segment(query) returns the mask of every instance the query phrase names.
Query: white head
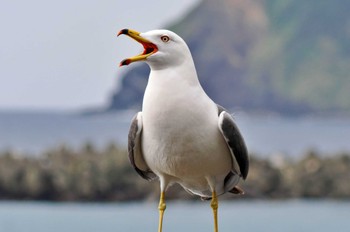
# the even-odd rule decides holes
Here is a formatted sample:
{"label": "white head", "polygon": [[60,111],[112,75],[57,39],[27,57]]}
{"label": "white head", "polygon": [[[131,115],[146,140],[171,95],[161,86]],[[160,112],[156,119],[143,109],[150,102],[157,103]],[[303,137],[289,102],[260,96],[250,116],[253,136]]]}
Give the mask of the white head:
{"label": "white head", "polygon": [[191,54],[189,49],[187,45],[183,39],[175,33],[171,31],[167,30],[154,30],[143,33],[128,29],[123,29],[117,35],[123,34],[127,35],[143,45],[144,49],[143,53],[139,55],[123,60],[120,64],[120,66],[129,64],[133,62],[140,61],[144,61],[148,63],[152,69],[162,69],[181,65],[185,62],[193,62]]}

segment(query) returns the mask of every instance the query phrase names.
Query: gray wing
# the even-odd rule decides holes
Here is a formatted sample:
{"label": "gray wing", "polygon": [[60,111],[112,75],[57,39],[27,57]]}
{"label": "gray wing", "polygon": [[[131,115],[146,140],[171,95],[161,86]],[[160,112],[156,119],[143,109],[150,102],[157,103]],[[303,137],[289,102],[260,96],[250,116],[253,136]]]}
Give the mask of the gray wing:
{"label": "gray wing", "polygon": [[129,131],[128,138],[128,154],[129,160],[131,164],[138,174],[145,179],[150,180],[155,179],[156,175],[152,172],[146,163],[143,157],[141,145],[142,123],[142,112],[138,112],[134,117],[131,124]]}
{"label": "gray wing", "polygon": [[248,152],[243,138],[237,126],[234,121],[232,116],[221,106],[217,105],[218,107],[219,123],[219,129],[224,137],[231,152],[232,157],[234,161],[237,161],[238,167],[241,175],[243,179],[246,179],[249,169],[249,161]]}

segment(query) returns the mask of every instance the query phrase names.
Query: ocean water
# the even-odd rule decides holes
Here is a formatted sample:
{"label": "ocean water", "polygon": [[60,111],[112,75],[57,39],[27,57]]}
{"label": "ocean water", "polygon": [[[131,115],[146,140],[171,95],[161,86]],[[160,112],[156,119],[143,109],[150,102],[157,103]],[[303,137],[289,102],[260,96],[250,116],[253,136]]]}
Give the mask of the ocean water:
{"label": "ocean water", "polygon": [[112,142],[123,145],[126,145],[127,134],[132,116],[132,113],[116,113],[86,116],[72,113],[32,112],[0,112],[0,150],[10,149],[15,151],[36,154],[44,151],[47,149],[65,144],[74,148],[78,148],[87,142],[91,142],[98,147],[102,147]]}
{"label": "ocean water", "polygon": [[[0,112],[0,150],[11,149],[16,151],[37,154],[49,148],[63,144],[76,148],[89,141],[102,148],[111,141],[126,147],[128,130],[134,112],[117,112],[105,114],[85,116],[71,113],[29,112]],[[233,115],[246,141],[249,151],[254,152],[260,155],[269,155],[275,153],[283,153],[288,155],[297,156],[310,149],[314,149],[324,153],[331,153],[345,151],[350,151],[350,118],[332,118],[310,117],[288,118],[279,117],[268,115],[260,116],[241,113],[237,113]]]}
{"label": "ocean water", "polygon": [[[137,203],[80,203],[18,202],[0,202],[0,232],[7,232],[101,232],[157,231],[158,219],[157,202]],[[226,232],[232,231],[249,232],[327,232],[331,231],[338,232],[350,232],[350,202],[326,201],[248,201],[235,202],[221,201],[219,205],[219,232]],[[164,219],[163,232],[193,231],[209,232],[213,231],[213,222],[211,209],[208,202],[169,202],[167,206]]]}

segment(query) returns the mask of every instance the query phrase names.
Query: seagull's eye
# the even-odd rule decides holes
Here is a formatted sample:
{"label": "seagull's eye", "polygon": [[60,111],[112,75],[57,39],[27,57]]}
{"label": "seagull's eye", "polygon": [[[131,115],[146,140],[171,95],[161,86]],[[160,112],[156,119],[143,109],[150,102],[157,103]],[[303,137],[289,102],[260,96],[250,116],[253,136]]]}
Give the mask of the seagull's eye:
{"label": "seagull's eye", "polygon": [[170,36],[165,35],[161,36],[161,40],[166,43],[167,42],[171,39],[168,37]]}

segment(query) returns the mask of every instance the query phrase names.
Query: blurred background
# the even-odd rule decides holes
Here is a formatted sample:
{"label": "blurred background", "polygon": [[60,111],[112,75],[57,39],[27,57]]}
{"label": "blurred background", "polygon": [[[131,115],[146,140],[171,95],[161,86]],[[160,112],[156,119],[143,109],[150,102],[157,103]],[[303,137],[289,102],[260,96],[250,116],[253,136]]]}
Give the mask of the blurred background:
{"label": "blurred background", "polygon": [[[173,30],[186,40],[192,52],[202,86],[213,100],[231,110],[246,141],[251,157],[251,167],[247,181],[241,184],[247,193],[242,197],[223,195],[220,207],[220,231],[330,231],[349,231],[350,225],[350,81],[350,3],[339,0],[328,1],[312,0],[237,0],[119,1],[69,1],[49,2],[40,0],[24,1],[0,1],[0,231],[116,231],[156,230],[158,217],[157,204],[159,193],[158,183],[146,182],[134,172],[127,158],[127,134],[132,116],[140,110],[149,70],[145,63],[118,68],[120,60],[139,53],[143,47],[128,38],[115,36],[120,29],[131,28],[141,32],[161,28]],[[175,185],[166,193],[169,203],[165,218],[164,231],[212,231],[211,209],[208,202],[202,202]]]}

